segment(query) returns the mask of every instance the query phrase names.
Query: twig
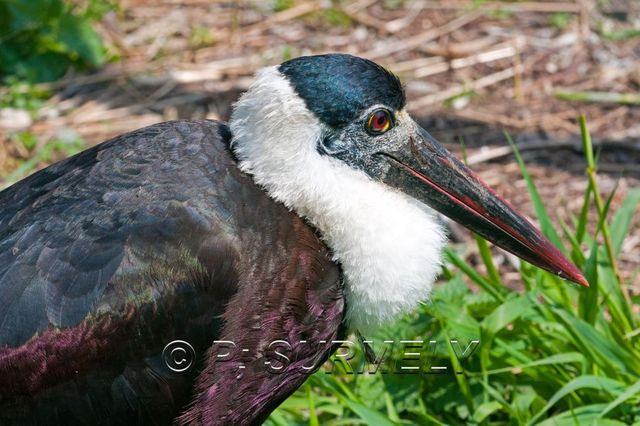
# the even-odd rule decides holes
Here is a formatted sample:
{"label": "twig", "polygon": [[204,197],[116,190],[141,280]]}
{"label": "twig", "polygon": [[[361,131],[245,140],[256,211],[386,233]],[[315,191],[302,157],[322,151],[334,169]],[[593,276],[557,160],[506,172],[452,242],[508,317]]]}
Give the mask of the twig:
{"label": "twig", "polygon": [[352,19],[364,25],[372,28],[383,34],[387,34],[391,32],[386,26],[387,23],[376,18],[362,11],[362,10],[375,3],[375,0],[363,0],[356,2],[354,2],[340,9]]}
{"label": "twig", "polygon": [[448,41],[444,43],[432,42],[420,46],[420,50],[434,56],[442,56],[448,59],[462,58],[472,55],[489,48],[492,46],[496,47],[496,36],[488,36],[486,37],[478,38],[471,40],[467,40],[459,42],[454,42]]}
{"label": "twig", "polygon": [[481,111],[470,108],[466,108],[453,112],[454,115],[461,118],[487,123],[494,125],[499,125],[517,129],[526,129],[535,126],[535,122],[532,120],[523,120],[503,115],[490,111]]}
{"label": "twig", "polygon": [[160,37],[168,35],[187,25],[187,18],[184,11],[181,9],[174,9],[162,17],[152,25],[139,26],[135,31],[123,37],[122,40],[123,45],[130,49],[135,46],[143,45],[149,40],[154,40]]}
{"label": "twig", "polygon": [[388,67],[395,73],[402,73],[416,70],[417,69],[431,66],[443,62],[443,58],[438,56],[439,57],[419,57],[415,59],[389,64]]}
{"label": "twig", "polygon": [[443,72],[459,69],[482,63],[486,63],[514,56],[517,52],[516,46],[522,43],[521,39],[506,43],[503,43],[493,46],[493,49],[464,57],[455,59],[449,61],[442,57],[431,57],[414,59],[393,64],[389,64],[389,68],[396,73],[400,73],[409,71],[413,71],[413,78],[419,78],[429,76]]}
{"label": "twig", "polygon": [[428,67],[417,69],[414,75],[417,78],[424,77],[446,71],[459,69],[483,63],[487,63],[502,59],[513,57],[517,52],[516,47],[510,43],[510,45],[504,46],[488,51],[465,57],[439,63]]}
{"label": "twig", "polygon": [[590,9],[591,9],[590,5],[587,1],[583,0],[577,0],[578,2],[580,21],[580,35],[583,41],[586,41],[589,35],[590,31],[590,15],[591,17]]}
{"label": "twig", "polygon": [[400,52],[412,49],[420,46],[428,42],[458,29],[477,19],[485,13],[479,10],[476,10],[463,15],[441,26],[416,35],[387,45],[379,49],[376,49],[365,52],[361,55],[373,59],[388,55],[388,54]]}
{"label": "twig", "polygon": [[419,98],[409,103],[409,109],[415,109],[441,102],[469,90],[478,90],[490,86],[499,82],[513,77],[518,71],[519,73],[518,67],[511,67],[506,69],[483,77],[465,85],[457,85],[436,93]]}
{"label": "twig", "polygon": [[410,26],[413,21],[419,16],[422,9],[420,2],[410,2],[408,9],[408,13],[403,17],[386,22],[385,27],[388,32],[394,33],[402,29]]}
{"label": "twig", "polygon": [[265,64],[262,55],[267,55],[273,53],[272,51],[265,51],[260,55],[256,55],[227,58],[198,65],[197,67],[186,65],[185,69],[172,70],[168,75],[171,79],[179,83],[192,83],[204,81],[219,80],[224,76],[228,77],[229,75],[244,76],[251,75],[259,68]]}
{"label": "twig", "polygon": [[316,1],[309,1],[311,2],[306,2],[280,12],[271,15],[266,19],[253,25],[242,28],[243,37],[255,33],[264,31],[274,26],[291,20],[315,11],[321,9],[322,5]]}
{"label": "twig", "polygon": [[385,22],[378,19],[364,12],[350,12],[343,9],[344,12],[353,20],[359,23],[368,27],[372,28],[380,33],[385,34],[389,34],[390,32],[386,27]]}

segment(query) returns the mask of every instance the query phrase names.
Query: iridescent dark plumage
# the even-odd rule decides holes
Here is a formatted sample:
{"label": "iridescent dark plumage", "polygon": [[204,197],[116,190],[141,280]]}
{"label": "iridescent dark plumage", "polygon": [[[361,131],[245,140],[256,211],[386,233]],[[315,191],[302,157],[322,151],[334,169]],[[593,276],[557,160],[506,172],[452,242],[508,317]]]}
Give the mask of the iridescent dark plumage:
{"label": "iridescent dark plumage", "polygon": [[[216,423],[259,422],[302,383],[307,373],[273,374],[263,368],[264,345],[278,338],[335,340],[339,335],[343,306],[339,271],[314,231],[298,217],[266,196],[248,177],[238,170],[228,148],[229,132],[225,125],[211,121],[163,123],[121,136],[41,171],[0,193],[0,420],[12,424],[168,424],[184,410],[183,419]],[[160,360],[163,346],[174,339],[183,339],[195,346],[197,365],[187,373],[174,373]],[[214,340],[230,340],[250,351],[247,366],[239,379],[237,367],[204,356]],[[297,354],[303,360],[319,355],[302,346]],[[215,382],[219,391],[207,391]],[[328,328],[313,327],[320,322]]]}

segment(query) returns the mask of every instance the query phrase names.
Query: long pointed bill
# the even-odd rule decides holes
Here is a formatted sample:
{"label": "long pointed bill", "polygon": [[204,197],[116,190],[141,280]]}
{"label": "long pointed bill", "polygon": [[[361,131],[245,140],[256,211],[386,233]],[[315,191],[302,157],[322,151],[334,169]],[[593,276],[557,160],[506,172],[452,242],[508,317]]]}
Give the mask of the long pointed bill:
{"label": "long pointed bill", "polygon": [[389,185],[397,188],[424,202],[436,210],[461,224],[502,248],[535,265],[559,276],[587,287],[588,283],[579,270],[535,227],[489,187],[425,131],[420,128],[418,137],[412,139],[400,150],[381,154],[393,165],[383,181]]}

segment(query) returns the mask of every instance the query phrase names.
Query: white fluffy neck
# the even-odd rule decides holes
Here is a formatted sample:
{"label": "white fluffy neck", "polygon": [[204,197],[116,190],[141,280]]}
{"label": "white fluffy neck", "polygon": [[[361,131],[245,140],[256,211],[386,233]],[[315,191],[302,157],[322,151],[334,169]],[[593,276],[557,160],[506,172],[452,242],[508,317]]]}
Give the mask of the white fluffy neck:
{"label": "white fluffy neck", "polygon": [[253,175],[254,179],[275,199],[282,202],[308,220],[316,227],[342,267],[346,282],[347,316],[350,326],[362,330],[369,330],[410,310],[429,295],[434,280],[438,272],[444,237],[441,229],[426,206],[405,195],[371,179],[361,171],[354,170],[338,160],[316,153],[316,143],[323,129],[316,117],[311,114],[283,76],[273,67],[262,70],[249,90],[236,104],[230,123],[233,139],[232,146],[240,161],[241,169]]}

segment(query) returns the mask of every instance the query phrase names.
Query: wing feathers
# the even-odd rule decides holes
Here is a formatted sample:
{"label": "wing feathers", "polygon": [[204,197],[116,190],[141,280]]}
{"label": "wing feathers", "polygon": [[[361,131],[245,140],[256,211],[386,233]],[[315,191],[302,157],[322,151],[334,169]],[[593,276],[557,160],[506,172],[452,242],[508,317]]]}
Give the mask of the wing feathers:
{"label": "wing feathers", "polygon": [[[301,384],[310,372],[300,369],[290,375],[275,376],[263,368],[272,339],[332,339],[341,336],[343,301],[338,268],[313,229],[283,206],[275,202],[238,169],[228,147],[230,135],[226,125],[203,121],[162,123],[113,139],[39,172],[0,193],[0,377],[0,418],[14,424],[31,424],[36,419],[55,421],[98,419],[114,423],[162,423],[179,414],[195,390],[198,394],[181,422],[200,420],[213,424],[258,422]],[[166,368],[160,356],[165,345],[176,338],[190,341],[196,350],[197,362],[190,375],[177,375]],[[208,349],[216,339],[235,340],[240,348],[250,349],[246,372],[241,376],[230,364],[217,363]],[[292,350],[302,364],[328,357],[332,347],[325,345],[319,350],[297,345]]]}

